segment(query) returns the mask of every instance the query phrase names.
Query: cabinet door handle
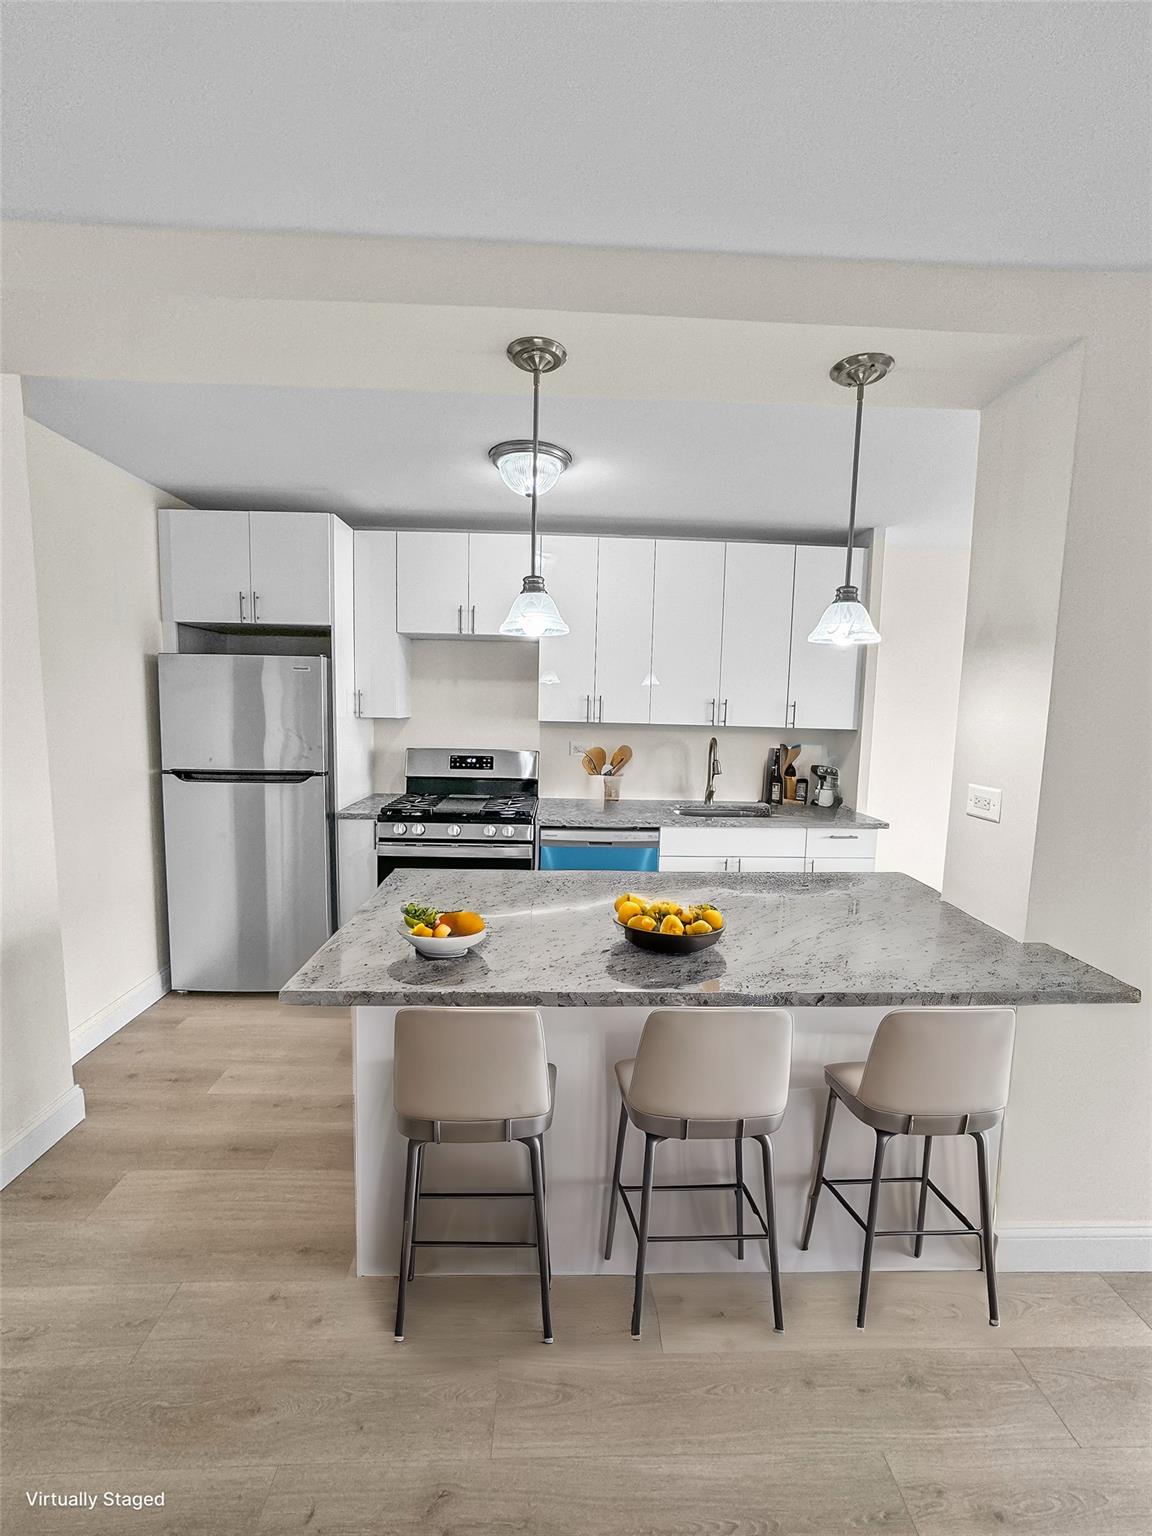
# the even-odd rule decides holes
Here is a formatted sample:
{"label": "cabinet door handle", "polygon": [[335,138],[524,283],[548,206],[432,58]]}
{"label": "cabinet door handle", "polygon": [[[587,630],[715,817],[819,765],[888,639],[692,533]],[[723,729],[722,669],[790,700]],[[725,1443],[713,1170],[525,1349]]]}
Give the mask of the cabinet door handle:
{"label": "cabinet door handle", "polygon": [[458,633],[462,634],[464,632],[463,623],[464,606],[462,604],[458,606]]}
{"label": "cabinet door handle", "polygon": [[590,694],[586,696],[586,723],[591,723],[592,719],[592,697]]}
{"label": "cabinet door handle", "polygon": [[476,633],[476,605],[472,604],[470,612],[470,627],[472,635]]}
{"label": "cabinet door handle", "polygon": [[722,706],[722,724],[727,727],[728,724],[728,700],[724,698]]}
{"label": "cabinet door handle", "polygon": [[253,617],[253,622],[259,622],[258,604],[259,598],[258,592],[253,591],[252,595]]}
{"label": "cabinet door handle", "polygon": [[246,595],[244,591],[240,589],[239,594],[240,623],[246,622],[247,618],[245,612],[245,601]]}
{"label": "cabinet door handle", "polygon": [[357,689],[355,695],[356,704],[355,705],[355,713],[357,717],[362,717],[362,690]]}
{"label": "cabinet door handle", "polygon": [[717,703],[716,699],[709,700],[709,713],[710,715],[709,724],[716,725]]}
{"label": "cabinet door handle", "polygon": [[796,717],[797,705],[796,701],[792,701],[790,708],[791,718],[788,723],[791,728],[795,729],[796,725]]}
{"label": "cabinet door handle", "polygon": [[603,721],[603,697],[598,695],[598,708],[597,719],[601,724]]}

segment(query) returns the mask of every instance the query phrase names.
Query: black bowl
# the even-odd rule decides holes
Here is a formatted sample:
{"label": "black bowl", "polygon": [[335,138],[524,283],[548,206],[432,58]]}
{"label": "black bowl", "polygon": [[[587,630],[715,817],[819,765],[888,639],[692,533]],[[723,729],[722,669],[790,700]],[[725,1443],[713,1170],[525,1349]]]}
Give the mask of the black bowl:
{"label": "black bowl", "polygon": [[663,934],[656,930],[632,928],[616,919],[616,924],[626,939],[638,947],[671,956],[682,956],[706,949],[717,943],[722,936],[722,928],[705,934]]}

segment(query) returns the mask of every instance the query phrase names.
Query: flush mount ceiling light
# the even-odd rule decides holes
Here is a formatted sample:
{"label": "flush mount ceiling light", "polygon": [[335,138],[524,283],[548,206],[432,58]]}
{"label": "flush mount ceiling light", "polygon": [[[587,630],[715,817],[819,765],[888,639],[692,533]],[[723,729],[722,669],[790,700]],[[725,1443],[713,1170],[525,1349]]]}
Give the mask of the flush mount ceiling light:
{"label": "flush mount ceiling light", "polygon": [[[532,440],[513,440],[496,445],[489,450],[488,456],[511,491],[526,496],[531,496],[533,445]],[[536,482],[538,495],[543,495],[554,486],[562,473],[571,465],[572,457],[568,451],[552,443],[540,442],[538,446]]]}
{"label": "flush mount ceiling light", "polygon": [[894,366],[893,357],[880,353],[863,353],[850,356],[836,363],[830,371],[830,378],[839,385],[856,389],[857,394],[846,562],[844,582],[808,637],[809,642],[844,647],[877,644],[882,640],[851,581],[864,391],[867,386],[884,378]]}
{"label": "flush mount ceiling light", "polygon": [[[500,628],[501,635],[533,639],[566,635],[569,631],[538,570],[537,503],[542,487],[542,446],[539,436],[539,396],[541,375],[562,367],[566,359],[566,349],[556,341],[542,337],[522,337],[512,342],[507,349],[508,358],[517,367],[533,375],[533,406],[532,439],[528,445],[527,492],[531,499],[530,573],[523,578],[522,588]],[[560,474],[558,468],[550,484]]]}

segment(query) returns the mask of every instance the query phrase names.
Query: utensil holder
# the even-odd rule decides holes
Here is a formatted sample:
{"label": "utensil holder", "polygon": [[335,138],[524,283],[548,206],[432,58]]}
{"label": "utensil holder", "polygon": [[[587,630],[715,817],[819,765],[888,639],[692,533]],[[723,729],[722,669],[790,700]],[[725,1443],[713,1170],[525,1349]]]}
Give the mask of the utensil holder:
{"label": "utensil holder", "polygon": [[604,804],[610,804],[618,802],[620,798],[620,787],[619,778],[615,776],[604,776],[602,780]]}

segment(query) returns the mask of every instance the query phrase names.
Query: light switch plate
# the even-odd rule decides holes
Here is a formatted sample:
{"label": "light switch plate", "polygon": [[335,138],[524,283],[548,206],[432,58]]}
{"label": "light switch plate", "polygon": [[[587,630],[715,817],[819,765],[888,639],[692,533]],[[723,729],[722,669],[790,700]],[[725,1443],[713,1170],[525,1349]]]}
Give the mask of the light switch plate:
{"label": "light switch plate", "polygon": [[969,783],[968,790],[966,812],[968,816],[998,823],[1001,818],[1002,790]]}

